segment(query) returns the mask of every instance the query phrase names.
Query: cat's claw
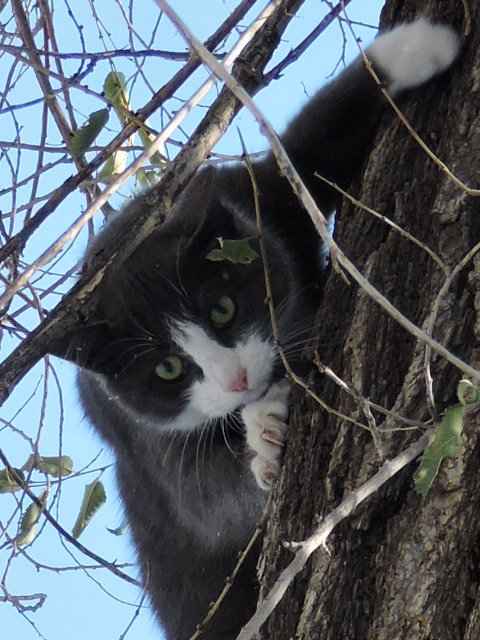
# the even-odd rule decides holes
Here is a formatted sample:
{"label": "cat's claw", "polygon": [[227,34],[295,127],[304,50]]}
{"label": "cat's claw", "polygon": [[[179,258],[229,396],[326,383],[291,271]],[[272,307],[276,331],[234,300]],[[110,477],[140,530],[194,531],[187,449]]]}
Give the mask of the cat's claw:
{"label": "cat's claw", "polygon": [[[284,440],[281,433],[281,428],[287,426],[282,423],[278,423],[277,428],[267,428],[263,430],[261,434],[261,438],[265,441],[269,443],[280,447],[284,445]],[[280,428],[280,424],[283,425]]]}
{"label": "cat's claw", "polygon": [[280,473],[280,464],[276,461],[268,461],[258,455],[257,455],[252,459],[251,468],[258,485],[264,490],[268,491],[273,483],[278,477]]}
{"label": "cat's claw", "polygon": [[275,479],[279,476],[280,468],[279,460],[285,441],[288,428],[286,422],[288,415],[288,400],[291,386],[289,381],[284,380],[271,386],[263,397],[245,406],[242,410],[242,416],[246,429],[246,442],[255,455],[251,462],[251,470],[259,486],[264,490],[268,491]]}

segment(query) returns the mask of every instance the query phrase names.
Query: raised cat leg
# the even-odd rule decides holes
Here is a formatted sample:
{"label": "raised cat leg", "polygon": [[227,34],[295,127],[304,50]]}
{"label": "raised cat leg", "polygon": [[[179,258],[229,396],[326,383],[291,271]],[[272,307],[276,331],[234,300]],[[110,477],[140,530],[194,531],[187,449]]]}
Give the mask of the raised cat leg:
{"label": "raised cat leg", "polygon": [[387,86],[390,92],[395,95],[406,89],[418,87],[434,76],[446,70],[451,64],[457,55],[460,48],[460,38],[454,30],[446,25],[432,23],[425,18],[421,18],[411,23],[401,25],[380,36],[368,47],[366,54],[381,71],[386,76]]}
{"label": "raised cat leg", "polygon": [[255,454],[251,462],[251,468],[258,485],[264,490],[268,491],[273,481],[278,477],[280,470],[279,460],[284,444],[288,427],[286,421],[288,414],[288,400],[291,386],[289,380],[284,380],[271,386],[265,395],[258,400],[248,404],[243,408],[241,413],[246,429],[246,440],[249,447]]}
{"label": "raised cat leg", "polygon": [[[283,141],[289,155],[304,179],[313,186],[319,206],[326,212],[331,208],[330,192],[317,184],[319,180],[311,180],[315,171],[345,187],[358,170],[365,151],[375,130],[379,114],[385,103],[382,93],[365,67],[363,59],[359,57],[332,82],[321,89],[305,106],[287,129]],[[411,23],[403,24],[379,36],[366,50],[366,55],[390,92],[395,96],[408,89],[416,88],[447,69],[455,59],[460,49],[460,37],[451,27],[421,18]]]}

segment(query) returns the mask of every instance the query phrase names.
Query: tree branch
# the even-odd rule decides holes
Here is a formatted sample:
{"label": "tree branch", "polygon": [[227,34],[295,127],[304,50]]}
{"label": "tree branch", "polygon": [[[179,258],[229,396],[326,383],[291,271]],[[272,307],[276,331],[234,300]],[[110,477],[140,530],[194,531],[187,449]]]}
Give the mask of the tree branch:
{"label": "tree branch", "polygon": [[46,508],[42,501],[35,495],[10,464],[2,449],[0,447],[0,458],[9,474],[22,489],[22,490],[39,509],[40,512],[45,518],[61,535],[66,540],[76,547],[79,551],[127,582],[137,586],[142,587],[142,583],[133,578],[119,569],[115,563],[109,562],[99,556],[87,548],[62,527]]}
{"label": "tree branch", "polygon": [[[23,228],[0,249],[0,262],[2,262],[9,256],[16,253],[22,252],[28,239],[68,195],[72,192],[113,154],[138,129],[140,125],[166,101],[170,98],[201,64],[200,58],[191,57],[188,63],[173,76],[151,99],[136,115],[136,121],[130,121],[114,139],[90,162],[73,176],[65,181],[52,195],[46,204],[25,224]],[[255,3],[255,0],[243,0],[227,19],[205,43],[206,48],[213,51],[223,40],[230,31]]]}
{"label": "tree branch", "polygon": [[184,37],[208,66],[228,87],[249,110],[258,122],[261,130],[269,142],[281,173],[289,182],[293,190],[308,213],[323,242],[328,249],[333,264],[337,269],[341,266],[366,292],[381,307],[404,328],[420,341],[429,345],[435,351],[465,374],[472,377],[475,381],[480,381],[480,372],[475,369],[456,356],[408,319],[360,273],[358,269],[343,252],[331,236],[328,230],[325,217],[318,208],[314,200],[289,159],[276,132],[239,83],[214,58],[193,35],[179,17],[164,0],[154,0],[175,24]]}
{"label": "tree branch", "polygon": [[[146,195],[142,196],[143,203],[139,203],[139,213],[129,230],[127,238],[118,238],[113,247],[86,265],[84,272],[78,282],[71,291],[0,367],[0,402],[4,401],[16,383],[48,350],[49,346],[71,332],[83,326],[90,316],[95,305],[94,294],[98,285],[114,266],[115,260],[122,260],[162,223],[171,205],[186,186],[214,145],[219,140],[242,105],[241,101],[234,97],[228,89],[224,88],[191,138],[167,170],[161,183]],[[263,27],[259,29],[233,69],[233,76],[252,94],[264,86],[263,70],[287,25],[304,0],[274,0],[275,9]],[[120,145],[129,125],[123,130]],[[73,180],[80,181],[77,175]],[[98,155],[93,163],[97,164]]]}

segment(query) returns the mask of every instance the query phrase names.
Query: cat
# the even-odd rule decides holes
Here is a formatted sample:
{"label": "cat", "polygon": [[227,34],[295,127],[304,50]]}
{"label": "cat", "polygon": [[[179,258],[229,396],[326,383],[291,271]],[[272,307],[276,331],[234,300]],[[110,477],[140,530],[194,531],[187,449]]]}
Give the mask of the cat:
{"label": "cat", "polygon": [[[259,252],[251,180],[243,163],[202,170],[174,207],[163,226],[140,245],[102,284],[95,323],[70,338],[68,348],[60,354],[79,365],[78,386],[87,417],[115,452],[118,482],[151,602],[168,640],[187,640],[207,613],[210,602],[216,599],[262,515],[271,485],[279,473],[282,448],[287,436],[289,385],[275,346],[266,299],[262,260],[258,257],[247,264],[209,260],[219,240],[247,238],[252,249]],[[359,57],[306,104],[281,137],[287,152],[323,212],[332,212],[339,202],[336,193],[313,175],[315,171],[344,187],[358,174],[385,100]],[[272,153],[254,163],[280,343],[294,366],[298,364],[301,347],[313,325],[315,309],[322,292],[324,259],[314,227],[276,166]],[[449,67],[459,51],[460,40],[452,29],[421,18],[380,35],[365,52],[392,96],[418,86]],[[207,640],[232,640],[254,611],[258,592],[255,572],[259,549],[256,545],[241,568],[228,595],[201,636]],[[139,209],[149,204],[142,194],[111,220],[86,253],[86,262],[121,233]]]}

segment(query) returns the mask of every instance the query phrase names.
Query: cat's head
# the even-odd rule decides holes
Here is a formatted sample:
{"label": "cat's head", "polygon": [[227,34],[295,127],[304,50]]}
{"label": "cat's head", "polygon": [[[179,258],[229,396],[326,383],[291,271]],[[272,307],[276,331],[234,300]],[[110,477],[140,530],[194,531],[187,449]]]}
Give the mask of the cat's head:
{"label": "cat's head", "polygon": [[[172,429],[191,429],[213,418],[220,417],[261,396],[279,373],[279,361],[273,337],[265,287],[264,267],[260,253],[255,222],[251,217],[217,197],[214,181],[208,176],[194,185],[157,232],[151,236],[102,284],[95,322],[73,337],[66,356],[96,375],[109,398],[134,420],[146,420],[154,426],[159,421]],[[275,234],[268,230],[264,233],[272,290],[281,340],[295,324],[298,293],[295,289],[294,268]],[[246,238],[258,256],[248,264],[211,259],[211,251],[219,248],[219,237],[226,239]],[[108,225],[89,254],[106,245],[113,234],[120,233],[135,209],[135,205],[120,215],[119,222]]]}

